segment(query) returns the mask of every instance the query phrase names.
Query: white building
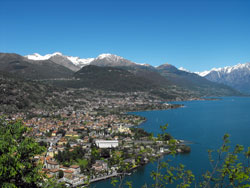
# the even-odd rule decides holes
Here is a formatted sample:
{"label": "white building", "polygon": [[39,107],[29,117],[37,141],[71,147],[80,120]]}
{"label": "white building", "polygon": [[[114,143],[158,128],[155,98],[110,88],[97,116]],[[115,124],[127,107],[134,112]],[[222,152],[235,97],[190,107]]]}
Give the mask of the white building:
{"label": "white building", "polygon": [[95,143],[97,147],[102,148],[113,148],[118,147],[119,143],[118,140],[96,140]]}
{"label": "white building", "polygon": [[118,129],[119,132],[123,133],[127,133],[131,134],[131,130],[129,128],[125,127],[124,128],[121,124],[120,127]]}

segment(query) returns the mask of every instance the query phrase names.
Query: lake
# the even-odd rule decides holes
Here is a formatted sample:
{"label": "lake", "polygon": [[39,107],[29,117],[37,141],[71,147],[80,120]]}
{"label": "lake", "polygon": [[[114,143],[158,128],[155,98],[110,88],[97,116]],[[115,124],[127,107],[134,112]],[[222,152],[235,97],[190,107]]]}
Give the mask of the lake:
{"label": "lake", "polygon": [[[218,149],[222,143],[222,138],[225,133],[229,133],[230,137],[231,145],[240,144],[246,146],[244,147],[250,146],[250,98],[244,97],[228,97],[221,100],[211,101],[197,101],[175,102],[179,104],[184,104],[184,107],[178,109],[158,111],[134,112],[133,114],[139,115],[147,118],[147,121],[138,126],[149,132],[153,132],[155,135],[160,132],[160,125],[169,124],[168,131],[171,135],[178,139],[181,139],[193,142],[191,145],[191,153],[189,154],[176,156],[175,163],[181,163],[185,165],[187,169],[192,170],[195,175],[199,175],[205,172],[210,167],[209,164],[207,152],[208,149]],[[138,188],[146,183],[150,185],[154,182],[150,176],[150,172],[155,169],[156,165],[151,163],[140,168],[134,173],[125,179],[133,182],[133,187]],[[112,187],[109,180],[98,182],[92,185],[91,187],[103,188]],[[165,155],[165,159],[169,157]]]}

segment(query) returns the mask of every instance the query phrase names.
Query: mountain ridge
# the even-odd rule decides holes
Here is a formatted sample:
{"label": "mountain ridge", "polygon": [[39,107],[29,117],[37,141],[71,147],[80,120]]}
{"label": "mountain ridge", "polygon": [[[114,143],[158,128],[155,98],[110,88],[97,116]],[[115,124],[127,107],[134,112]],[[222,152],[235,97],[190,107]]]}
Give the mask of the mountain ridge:
{"label": "mountain ridge", "polygon": [[203,77],[209,80],[214,82],[221,83],[225,84],[244,93],[249,94],[250,94],[250,63],[246,63],[242,64],[238,64],[233,66],[228,66],[221,68],[214,68],[209,71],[199,73],[203,76]]}
{"label": "mountain ridge", "polygon": [[[105,73],[101,79],[100,74],[97,74],[96,77],[89,75],[85,78],[94,84],[99,85],[100,84],[93,79],[99,79],[100,83],[101,81],[106,80],[106,83],[103,84],[110,88],[110,82],[115,82],[117,78],[117,80],[122,80],[124,87],[129,89],[128,84],[135,85],[134,90],[146,88],[145,86],[141,87],[140,84],[132,84],[138,82],[136,81],[141,80],[141,85],[145,85],[142,80],[150,85],[150,83],[158,88],[162,88],[166,91],[167,88],[171,88],[170,91],[174,91],[173,87],[180,91],[184,89],[196,96],[213,96],[236,95],[240,94],[228,87],[211,82],[202,77],[198,75],[193,73],[189,73],[178,69],[174,66],[166,63],[157,67],[135,63],[122,57],[112,54],[101,54],[87,65],[84,66],[80,69],[78,71],[87,66],[94,66],[103,67],[103,70],[95,68],[97,71]],[[73,79],[73,74],[77,72],[78,67],[74,72],[71,68],[75,68],[73,63],[63,56],[62,53],[56,52],[57,53],[46,55],[41,58],[38,54],[34,54],[39,60],[31,60],[26,57],[22,57],[24,61],[23,63],[28,62],[32,64],[40,64],[44,70],[37,71],[42,75],[45,71],[54,71],[58,72],[63,67],[69,71],[68,73],[64,75],[62,73],[61,78],[66,78]],[[85,81],[78,82],[74,80],[68,82],[64,81],[57,81],[56,85],[57,84],[61,85],[66,84],[67,87],[80,87],[89,86]],[[120,74],[125,76],[127,80],[116,74],[116,78],[113,74],[113,77],[106,74],[105,67],[112,67],[121,69],[125,70]],[[42,76],[42,79],[46,79],[57,78],[53,75],[50,74],[46,77]],[[116,84],[115,85],[119,91],[124,89],[117,84]],[[20,74],[20,69],[15,71]],[[50,66],[49,70],[46,66]],[[56,63],[52,61],[59,61]],[[92,70],[93,76],[95,74]],[[30,76],[31,79],[35,77]],[[114,79],[107,79],[109,77]],[[28,71],[26,74],[30,74]],[[48,59],[46,60],[41,60],[42,59]],[[33,66],[36,68],[38,66]]]}
{"label": "mountain ridge", "polygon": [[[36,53],[29,55],[27,55],[23,56],[30,60],[36,60],[34,61],[43,60],[52,60],[53,62],[53,57],[60,56],[65,58],[72,62],[73,64],[79,68],[78,70],[84,66],[90,65],[96,65],[97,61],[104,60],[105,58],[106,63],[107,64],[103,66],[107,66],[111,61],[112,63],[116,62],[117,63],[121,61],[125,63],[124,64],[120,64],[120,66],[134,65],[145,66],[152,66],[148,64],[142,64],[133,62],[122,57],[114,54],[107,53],[103,53],[94,58],[82,58],[75,56],[69,56],[65,55],[60,52],[55,52],[51,54],[47,54],[43,56],[38,53]],[[99,64],[97,65],[101,66],[103,65]],[[110,65],[112,66],[112,64],[109,64]]]}
{"label": "mountain ridge", "polygon": [[18,75],[19,76],[28,79],[43,79],[54,78],[71,77],[74,72],[62,65],[57,64],[52,61],[48,60],[33,60],[27,59],[27,58],[17,54],[13,53],[0,53],[0,71],[2,71]]}
{"label": "mountain ridge", "polygon": [[247,63],[240,64],[240,63],[236,65],[231,66],[227,66],[220,68],[212,68],[212,69],[207,71],[197,72],[196,73],[200,75],[205,76],[214,71],[219,72],[228,73],[228,74],[235,70],[240,69],[245,69],[245,68],[250,70],[250,62],[245,62]]}

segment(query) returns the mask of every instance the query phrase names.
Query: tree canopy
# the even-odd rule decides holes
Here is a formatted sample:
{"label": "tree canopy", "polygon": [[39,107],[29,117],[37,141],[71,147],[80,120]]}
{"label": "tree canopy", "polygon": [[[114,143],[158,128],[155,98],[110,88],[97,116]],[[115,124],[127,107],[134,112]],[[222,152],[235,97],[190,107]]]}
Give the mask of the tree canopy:
{"label": "tree canopy", "polygon": [[35,161],[34,157],[44,152],[46,148],[44,146],[40,146],[32,137],[28,136],[30,129],[23,125],[22,121],[10,121],[3,117],[0,117],[0,187],[4,188],[29,187],[59,187],[51,180],[47,181],[46,177],[42,174],[42,165]]}

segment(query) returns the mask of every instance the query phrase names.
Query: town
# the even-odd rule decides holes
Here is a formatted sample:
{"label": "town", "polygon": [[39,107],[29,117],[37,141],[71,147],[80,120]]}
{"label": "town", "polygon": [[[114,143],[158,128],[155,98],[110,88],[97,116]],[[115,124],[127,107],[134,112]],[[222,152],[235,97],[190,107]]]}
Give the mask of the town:
{"label": "town", "polygon": [[[72,187],[88,185],[93,182],[117,176],[131,173],[131,170],[147,163],[153,158],[160,157],[161,155],[169,153],[168,142],[172,137],[166,132],[164,138],[160,139],[136,126],[147,120],[145,118],[128,113],[128,111],[153,110],[160,110],[180,107],[181,105],[161,103],[160,99],[154,98],[144,93],[121,93],[93,92],[92,95],[88,95],[80,101],[77,97],[67,106],[62,108],[49,111],[36,109],[26,112],[18,113],[10,115],[10,119],[17,119],[21,118],[26,126],[32,129],[28,136],[34,137],[39,144],[46,147],[47,151],[33,159],[39,164],[42,164],[43,173],[49,178],[56,178],[58,182],[63,182],[67,185]],[[190,148],[178,142],[177,152],[189,152]],[[91,92],[88,88],[87,93]]]}

